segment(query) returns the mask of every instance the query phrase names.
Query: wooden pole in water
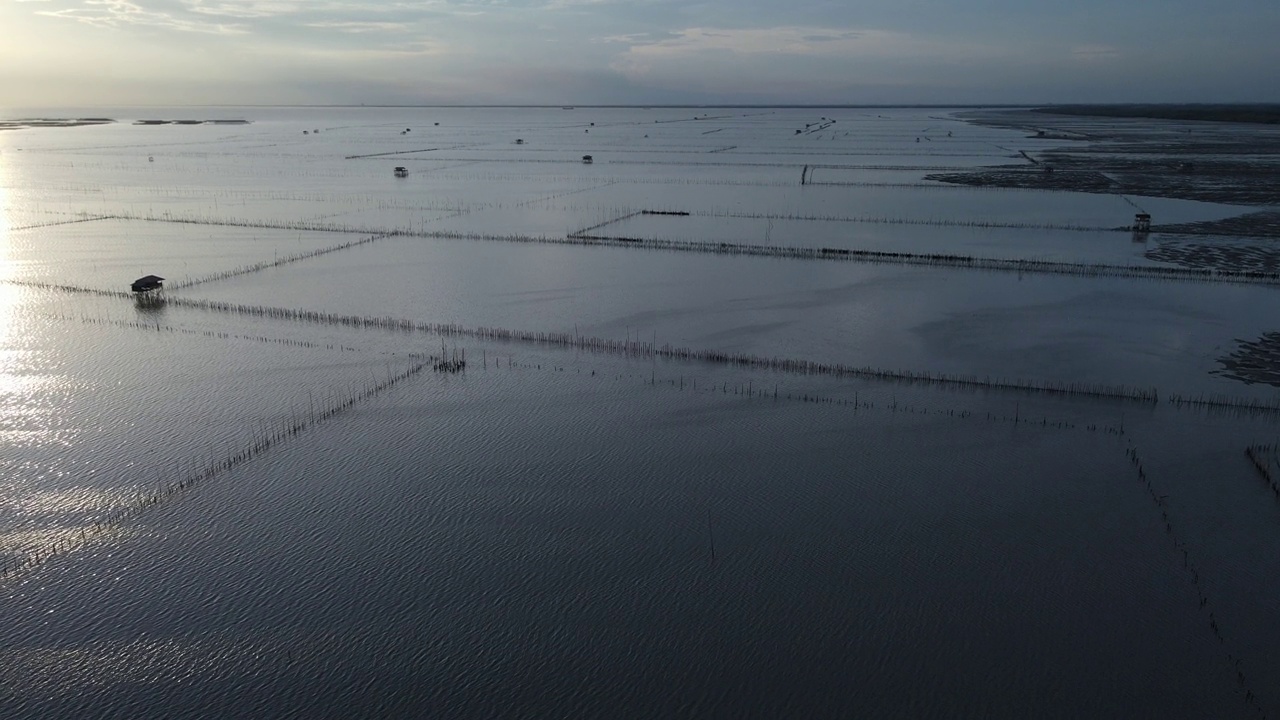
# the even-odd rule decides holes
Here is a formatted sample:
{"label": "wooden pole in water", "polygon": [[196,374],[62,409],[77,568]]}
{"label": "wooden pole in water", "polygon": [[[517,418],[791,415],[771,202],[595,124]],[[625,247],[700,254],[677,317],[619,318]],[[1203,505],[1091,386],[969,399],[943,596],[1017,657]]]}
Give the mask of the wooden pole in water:
{"label": "wooden pole in water", "polygon": [[711,510],[707,509],[707,519],[710,547],[711,562],[714,563],[716,559],[714,540],[714,536],[712,524]]}

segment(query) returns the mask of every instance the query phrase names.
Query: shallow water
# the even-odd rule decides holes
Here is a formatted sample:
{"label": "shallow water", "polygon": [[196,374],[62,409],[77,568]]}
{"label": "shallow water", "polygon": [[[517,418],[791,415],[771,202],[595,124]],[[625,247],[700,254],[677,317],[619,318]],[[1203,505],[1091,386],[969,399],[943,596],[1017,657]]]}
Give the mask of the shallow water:
{"label": "shallow water", "polygon": [[[127,548],[52,563],[18,586],[17,628],[48,615],[38,634],[15,633],[10,676],[25,701],[16,710],[61,713],[126,702],[148,707],[206,707],[220,712],[313,714],[336,702],[356,711],[524,715],[531,711],[648,716],[697,711],[719,715],[842,714],[871,706],[878,713],[1010,713],[1029,702],[1066,718],[1116,704],[1096,688],[1145,688],[1132,712],[1176,713],[1181,705],[1210,715],[1231,686],[1211,636],[1184,631],[1197,620],[1194,598],[1140,494],[1124,474],[1120,441],[1107,437],[895,414],[727,399],[537,370],[492,371],[459,381],[426,379],[144,519]],[[70,600],[101,585],[103,576],[118,578],[97,599],[111,620]],[[279,685],[309,689],[305,698],[249,691]],[[1164,680],[1194,670],[1201,679],[1173,691]]]}
{"label": "shallow water", "polygon": [[[930,168],[1002,164],[1065,143],[959,122],[940,109],[122,109],[24,114],[119,117],[117,125],[0,133],[0,675],[3,717],[328,716],[482,717],[1241,716],[1277,710],[1279,507],[1243,453],[1246,445],[1275,442],[1275,413],[1172,404],[1171,393],[1272,402],[1275,389],[1209,374],[1237,342],[1274,330],[1275,287],[768,258],[540,243],[599,225],[598,234],[1155,265],[1120,227],[1140,204],[1167,222],[1226,218],[1241,209],[1203,203],[939,186],[923,180]],[[1158,402],[765,368],[652,355],[662,345],[886,370],[1026,380],[1033,387],[1091,383],[1158,390]],[[132,278],[153,272],[169,279],[168,304],[121,297]],[[530,332],[521,340],[402,327],[400,320]],[[244,126],[132,126],[135,118],[251,118]],[[466,373],[407,372],[429,356],[462,357]],[[621,216],[645,209],[690,211],[688,216]],[[805,164],[820,184],[799,186]]]}

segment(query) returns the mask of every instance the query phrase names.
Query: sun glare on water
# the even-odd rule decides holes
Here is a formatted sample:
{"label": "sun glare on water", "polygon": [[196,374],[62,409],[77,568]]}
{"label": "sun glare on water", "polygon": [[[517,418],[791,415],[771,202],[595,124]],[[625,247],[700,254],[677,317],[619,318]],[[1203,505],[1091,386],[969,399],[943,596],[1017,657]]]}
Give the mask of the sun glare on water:
{"label": "sun glare on water", "polygon": [[0,148],[0,281],[10,280],[12,271],[9,248],[9,233],[11,224],[9,220],[10,206],[10,200],[8,186],[8,175],[3,150]]}
{"label": "sun glare on water", "polygon": [[9,176],[3,154],[0,154],[0,403],[22,390],[23,378],[15,372],[16,360],[21,340],[18,327],[20,323],[18,309],[26,289],[10,282],[17,279],[17,265],[11,245]]}

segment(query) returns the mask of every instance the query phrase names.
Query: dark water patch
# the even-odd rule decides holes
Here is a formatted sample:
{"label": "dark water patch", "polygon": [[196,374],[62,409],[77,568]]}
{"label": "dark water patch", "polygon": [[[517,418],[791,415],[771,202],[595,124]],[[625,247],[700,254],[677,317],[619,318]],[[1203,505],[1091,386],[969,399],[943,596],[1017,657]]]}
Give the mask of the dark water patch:
{"label": "dark water patch", "polygon": [[589,380],[550,373],[538,384],[515,372],[488,376],[497,393],[470,403],[462,392],[446,405],[424,397],[424,384],[408,383],[192,495],[191,502],[163,505],[141,521],[149,533],[107,554],[69,558],[5,608],[7,716],[16,718],[128,711],[155,716],[194,706],[221,715],[316,716],[335,706],[355,715],[842,717],[851,715],[951,717],[979,708],[989,716],[1063,717],[1222,712],[1236,687],[1217,662],[1217,644],[1207,632],[1188,632],[1197,611],[1129,484],[1117,482],[1122,448],[1111,439],[993,426],[969,432],[911,413],[852,416],[828,405],[729,405],[708,395],[583,395]]}
{"label": "dark water patch", "polygon": [[1160,513],[1165,532],[1177,553],[1181,556],[1183,575],[1194,588],[1198,602],[1198,608],[1204,615],[1210,632],[1222,647],[1222,654],[1229,672],[1234,674],[1237,687],[1244,703],[1256,717],[1267,717],[1260,697],[1256,694],[1257,684],[1247,675],[1237,642],[1229,642],[1217,613],[1219,607],[1210,599],[1209,584],[1201,575],[1201,567],[1195,559],[1192,546],[1183,525],[1171,514],[1169,498],[1166,488],[1148,476],[1142,457],[1137,448],[1131,442],[1126,449],[1126,453],[1133,467],[1136,478],[1144,487],[1154,509]]}

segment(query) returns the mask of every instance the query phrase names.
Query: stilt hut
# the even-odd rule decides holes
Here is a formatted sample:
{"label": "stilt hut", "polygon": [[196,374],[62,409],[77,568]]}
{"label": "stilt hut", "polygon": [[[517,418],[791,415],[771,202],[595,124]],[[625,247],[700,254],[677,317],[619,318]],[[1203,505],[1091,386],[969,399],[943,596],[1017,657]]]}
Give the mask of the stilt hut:
{"label": "stilt hut", "polygon": [[154,275],[147,275],[136,280],[131,283],[131,291],[135,293],[146,293],[162,289],[164,278]]}
{"label": "stilt hut", "polygon": [[590,155],[583,155],[582,158],[582,164],[593,164],[593,157]]}
{"label": "stilt hut", "polygon": [[1135,214],[1135,219],[1132,228],[1132,238],[1134,242],[1144,242],[1148,239],[1151,226],[1151,218],[1150,214],[1143,212]]}
{"label": "stilt hut", "polygon": [[408,173],[406,167],[402,166],[397,166],[394,170],[395,177],[402,178],[407,177]]}

